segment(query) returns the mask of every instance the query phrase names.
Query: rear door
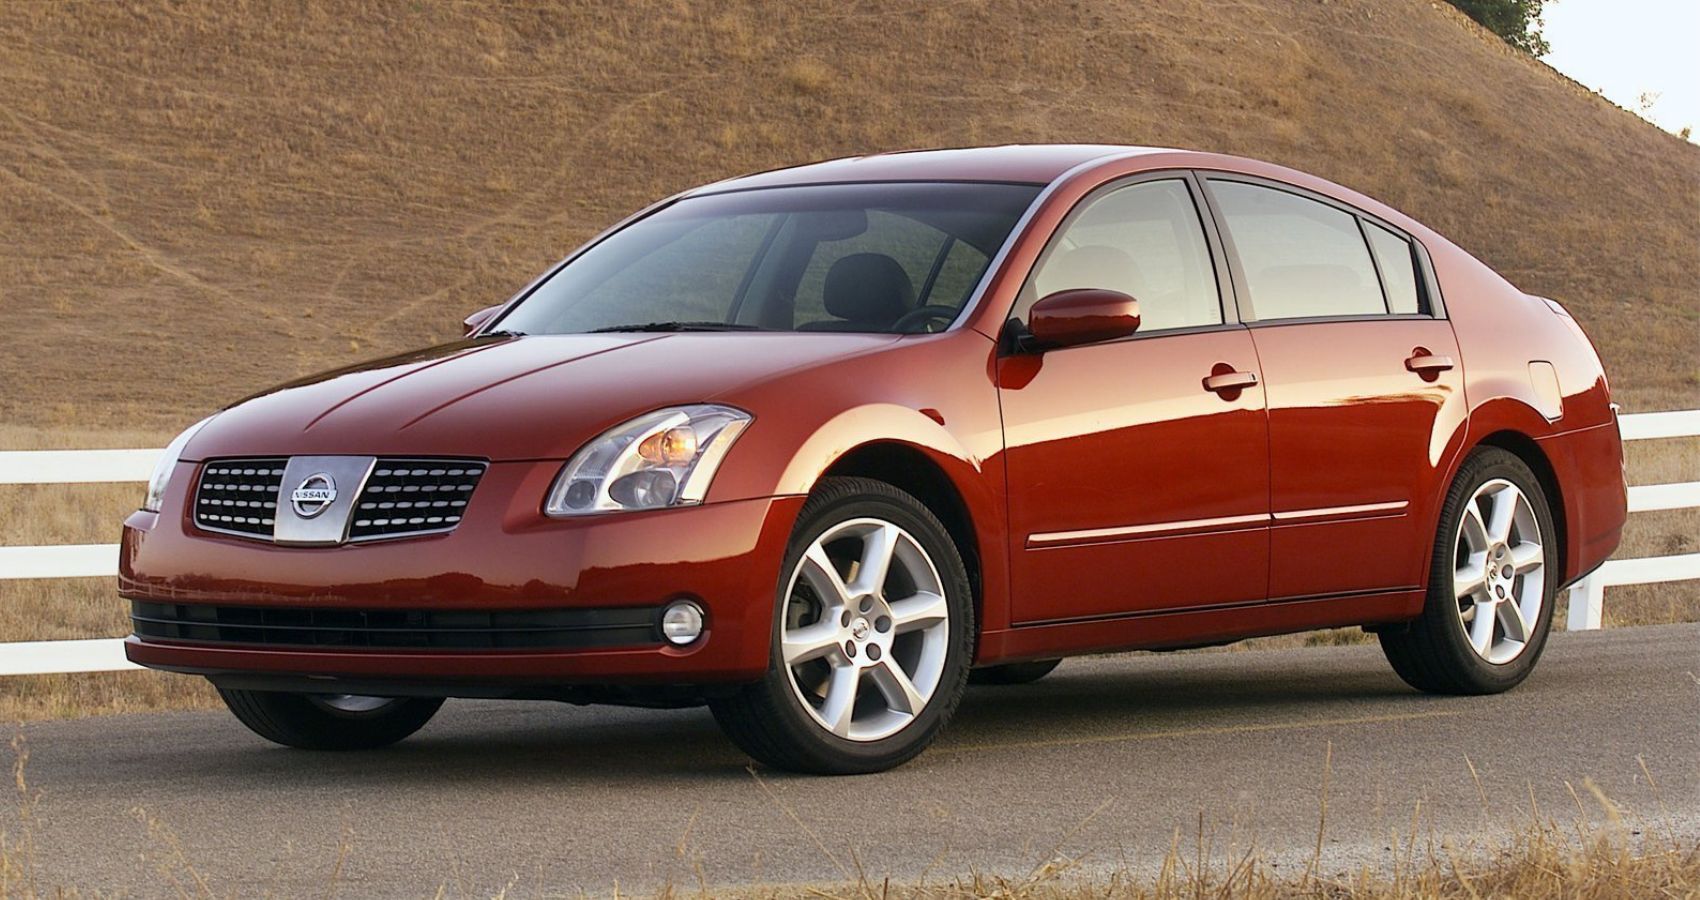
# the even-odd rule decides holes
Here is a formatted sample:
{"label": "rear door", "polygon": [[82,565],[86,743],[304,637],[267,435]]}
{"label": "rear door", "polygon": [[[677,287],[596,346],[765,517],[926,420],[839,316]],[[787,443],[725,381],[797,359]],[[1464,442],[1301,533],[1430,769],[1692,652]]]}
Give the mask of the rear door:
{"label": "rear door", "polygon": [[1264,374],[1268,407],[1272,505],[1270,597],[1281,599],[1420,588],[1423,583],[1443,453],[1452,426],[1466,415],[1459,353],[1449,322],[1442,318],[1431,272],[1419,245],[1391,226],[1330,200],[1273,182],[1214,175],[1205,181],[1242,291],[1241,302]]}

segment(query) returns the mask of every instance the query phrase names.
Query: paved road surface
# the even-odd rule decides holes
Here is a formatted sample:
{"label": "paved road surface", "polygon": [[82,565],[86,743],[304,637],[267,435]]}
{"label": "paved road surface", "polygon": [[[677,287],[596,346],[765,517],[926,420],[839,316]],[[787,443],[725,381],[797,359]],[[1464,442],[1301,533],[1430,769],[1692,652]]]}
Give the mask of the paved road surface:
{"label": "paved road surface", "polygon": [[[883,775],[828,780],[751,772],[702,710],[656,712],[524,703],[452,701],[426,730],[393,750],[357,755],[310,754],[270,747],[222,713],[167,713],[25,726],[29,782],[41,795],[33,828],[37,874],[45,884],[156,895],[202,878],[216,894],[321,895],[334,885],[347,896],[489,896],[511,885],[511,896],[654,890],[657,886],[842,880],[858,863],[871,878],[950,877],[974,870],[1021,874],[1056,853],[1085,858],[1085,866],[1156,865],[1177,833],[1190,854],[1201,824],[1216,851],[1255,846],[1287,865],[1302,866],[1315,845],[1324,762],[1331,752],[1326,865],[1336,870],[1389,860],[1390,834],[1409,834],[1416,813],[1420,835],[1497,835],[1528,821],[1532,802],[1545,816],[1569,823],[1578,815],[1566,781],[1600,819],[1583,781],[1590,779],[1627,810],[1629,821],[1700,835],[1700,626],[1683,625],[1556,636],[1534,678],[1508,696],[1428,699],[1404,688],[1372,647],[1117,657],[1069,661],[1049,679],[1028,687],[972,689],[947,737],[913,765]],[[0,824],[15,844],[22,833],[18,810],[4,809]],[[1640,758],[1659,784],[1650,789]]]}

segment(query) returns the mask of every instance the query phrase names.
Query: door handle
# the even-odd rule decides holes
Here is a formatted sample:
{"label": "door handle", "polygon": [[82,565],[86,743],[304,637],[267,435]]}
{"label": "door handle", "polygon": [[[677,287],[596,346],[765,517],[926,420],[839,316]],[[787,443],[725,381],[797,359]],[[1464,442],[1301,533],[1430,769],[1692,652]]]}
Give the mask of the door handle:
{"label": "door handle", "polygon": [[1405,367],[1412,372],[1422,374],[1437,373],[1455,368],[1455,361],[1449,356],[1429,354],[1425,351],[1419,351],[1405,361]]}
{"label": "door handle", "polygon": [[1258,380],[1256,373],[1244,371],[1228,371],[1210,375],[1203,379],[1203,386],[1208,391],[1220,394],[1230,392],[1234,392],[1257,384]]}

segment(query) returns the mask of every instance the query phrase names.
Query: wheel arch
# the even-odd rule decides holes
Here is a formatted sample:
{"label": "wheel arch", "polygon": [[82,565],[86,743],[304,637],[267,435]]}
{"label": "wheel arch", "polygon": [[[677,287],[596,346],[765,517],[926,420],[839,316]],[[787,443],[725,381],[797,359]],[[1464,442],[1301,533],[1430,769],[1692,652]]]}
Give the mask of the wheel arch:
{"label": "wheel arch", "polygon": [[1512,454],[1526,464],[1535,475],[1547,501],[1556,533],[1554,537],[1559,554],[1558,572],[1565,572],[1569,561],[1568,528],[1565,510],[1563,489],[1552,464],[1537,441],[1524,432],[1511,429],[1502,429],[1487,434],[1473,444],[1466,456],[1481,448],[1496,448]]}
{"label": "wheel arch", "polygon": [[961,490],[941,465],[916,446],[897,441],[875,440],[851,448],[839,456],[821,473],[819,477],[854,476],[880,481],[912,495],[937,516],[951,538],[963,560],[969,579],[977,623],[983,628],[984,584],[985,562],[980,543],[981,536]]}
{"label": "wheel arch", "polygon": [[[761,411],[785,398],[744,404],[757,410],[755,423],[740,439],[711,487],[711,500],[734,500],[755,497],[806,497],[828,475],[860,475],[877,479],[917,495],[944,523],[969,570],[980,634],[1008,628],[1008,547],[1001,423],[994,390],[972,381],[967,389],[942,391],[928,403],[918,399],[853,402],[845,394],[867,393],[864,389],[826,392],[803,404],[791,399],[790,415],[763,415]],[[965,348],[978,358],[992,346],[976,334]]]}

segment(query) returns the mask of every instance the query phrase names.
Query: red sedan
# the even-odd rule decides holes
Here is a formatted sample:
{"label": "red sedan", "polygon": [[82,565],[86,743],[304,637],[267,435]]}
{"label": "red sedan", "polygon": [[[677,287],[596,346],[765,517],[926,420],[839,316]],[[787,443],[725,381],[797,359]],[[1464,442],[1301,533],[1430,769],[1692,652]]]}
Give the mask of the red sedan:
{"label": "red sedan", "polygon": [[417,731],[449,696],[708,706],[736,744],[766,764],[823,774],[879,771],[911,759],[941,732],[971,680],[1008,684],[1037,680],[1068,654],[1180,648],[1317,628],[1360,626],[1376,633],[1396,673],[1420,691],[1462,694],[1504,691],[1526,678],[1542,652],[1558,591],[1602,562],[1617,545],[1627,509],[1620,438],[1602,364],[1581,329],[1558,303],[1523,293],[1437,233],[1360,193],[1275,165],[1206,153],[1102,146],[1030,146],[888,154],[799,167],[707,185],[653,205],[593,240],[507,302],[470,317],[465,340],[284,385],[226,408],[174,440],[123,535],[121,594],[133,604],[132,661],[210,678],[240,720],[263,737],[300,748],[347,749],[387,745]]}

